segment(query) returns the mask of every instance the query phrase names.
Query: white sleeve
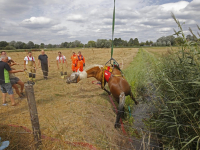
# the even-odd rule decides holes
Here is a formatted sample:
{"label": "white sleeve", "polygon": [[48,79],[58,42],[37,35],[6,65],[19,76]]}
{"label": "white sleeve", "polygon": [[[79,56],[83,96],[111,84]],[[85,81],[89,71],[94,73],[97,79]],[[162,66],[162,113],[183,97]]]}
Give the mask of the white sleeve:
{"label": "white sleeve", "polygon": [[63,57],[65,61],[66,59],[65,55],[64,57]]}
{"label": "white sleeve", "polygon": [[8,60],[11,60],[11,57],[8,57]]}
{"label": "white sleeve", "polygon": [[23,59],[26,61],[27,61],[27,56]]}
{"label": "white sleeve", "polygon": [[59,57],[57,56],[56,60],[59,60]]}
{"label": "white sleeve", "polygon": [[35,58],[33,56],[33,61],[35,61]]}

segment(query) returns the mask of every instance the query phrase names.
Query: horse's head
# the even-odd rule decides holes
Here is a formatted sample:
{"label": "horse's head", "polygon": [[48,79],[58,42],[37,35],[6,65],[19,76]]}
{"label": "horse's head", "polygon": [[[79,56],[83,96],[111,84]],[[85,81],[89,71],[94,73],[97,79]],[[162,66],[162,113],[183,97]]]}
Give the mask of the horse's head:
{"label": "horse's head", "polygon": [[85,71],[81,72],[77,72],[73,73],[68,77],[67,76],[67,81],[65,82],[69,84],[72,83],[77,83],[82,79],[87,78],[87,72]]}
{"label": "horse's head", "polygon": [[78,83],[80,80],[91,77],[95,77],[97,80],[101,80],[102,75],[101,70],[103,67],[104,66],[98,65],[94,65],[92,66],[91,66],[87,69],[82,72],[79,71],[71,74],[67,79],[66,83],[70,84],[71,83]]}

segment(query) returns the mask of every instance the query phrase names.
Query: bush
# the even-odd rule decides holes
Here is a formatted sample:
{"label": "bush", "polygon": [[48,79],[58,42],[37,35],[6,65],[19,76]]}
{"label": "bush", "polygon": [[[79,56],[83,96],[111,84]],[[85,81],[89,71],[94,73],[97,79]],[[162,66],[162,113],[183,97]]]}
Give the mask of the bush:
{"label": "bush", "polygon": [[8,50],[15,50],[15,47],[11,46],[7,45],[9,46],[7,46],[3,49]]}

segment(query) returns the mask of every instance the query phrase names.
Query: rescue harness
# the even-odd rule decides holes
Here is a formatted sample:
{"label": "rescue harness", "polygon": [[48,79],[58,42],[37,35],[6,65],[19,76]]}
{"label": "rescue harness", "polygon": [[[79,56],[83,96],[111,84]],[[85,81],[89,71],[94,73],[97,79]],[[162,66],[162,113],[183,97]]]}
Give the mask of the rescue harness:
{"label": "rescue harness", "polygon": [[[80,55],[79,54],[78,59],[79,61],[83,60],[83,55]],[[82,57],[80,59],[79,55],[80,56]]]}
{"label": "rescue harness", "polygon": [[109,82],[109,79],[112,77],[123,77],[124,79],[124,77],[123,73],[119,75],[114,75],[112,74],[113,70],[115,67],[119,70],[121,71],[119,72],[122,72],[118,66],[116,65],[112,66],[114,67],[107,66],[105,65],[103,69],[102,78],[102,83],[101,81],[102,85],[101,88],[104,89],[104,84],[105,82]]}
{"label": "rescue harness", "polygon": [[[27,56],[28,60],[29,62],[29,56]],[[32,60],[33,62],[33,58],[32,56]]]}
{"label": "rescue harness", "polygon": [[[62,54],[62,57],[61,57],[63,61],[64,64],[64,58]],[[59,58],[59,62],[61,63],[60,56]]]}

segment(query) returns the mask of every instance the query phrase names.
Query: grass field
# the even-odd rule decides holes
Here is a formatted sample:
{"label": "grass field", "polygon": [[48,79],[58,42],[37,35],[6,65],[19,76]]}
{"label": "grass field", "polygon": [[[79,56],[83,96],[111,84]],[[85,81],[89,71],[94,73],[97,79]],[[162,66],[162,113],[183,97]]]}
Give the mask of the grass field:
{"label": "grass field", "polygon": [[[114,124],[116,116],[110,103],[107,94],[96,85],[91,83],[96,79],[92,78],[81,81],[77,84],[66,84],[65,80],[61,79],[56,64],[56,58],[58,50],[53,51],[46,51],[50,61],[49,76],[49,80],[43,80],[42,72],[37,65],[36,85],[34,85],[35,97],[37,105],[41,131],[45,135],[60,139],[64,141],[77,142],[86,142],[91,144],[100,149],[120,149],[120,146],[130,148],[128,144],[128,140],[121,137],[122,133],[121,130],[117,130],[114,128]],[[8,106],[0,106],[0,122],[7,124],[12,124],[24,126],[31,129],[31,125],[29,113],[26,98],[19,100],[17,95],[15,93],[15,98],[19,105],[15,107],[11,107],[10,101],[7,96]],[[95,64],[99,64],[104,65],[110,58],[110,49],[66,49],[62,49],[62,53],[66,56],[68,64],[67,72],[71,75],[71,62],[70,58],[73,51],[77,52],[81,50],[86,60],[86,67]],[[114,57],[121,66],[123,61],[123,68],[126,68],[134,58],[138,50],[137,48],[118,48],[114,50]],[[19,69],[23,69],[23,60],[27,53],[25,52],[9,52],[6,54],[21,65],[14,66],[14,68]],[[68,148],[68,144],[49,144],[44,141],[46,149],[64,149]],[[15,75],[25,82],[28,81],[24,73],[18,73]],[[12,149],[20,149],[19,145],[16,144],[11,141]],[[40,52],[33,52],[33,56],[37,59]],[[75,147],[75,149],[84,149],[81,147]],[[0,96],[0,104],[2,103],[2,99]],[[24,145],[27,140],[24,139]],[[70,149],[74,148],[73,145]]]}

